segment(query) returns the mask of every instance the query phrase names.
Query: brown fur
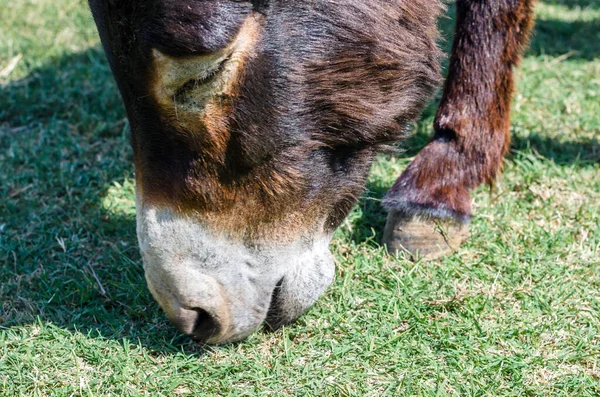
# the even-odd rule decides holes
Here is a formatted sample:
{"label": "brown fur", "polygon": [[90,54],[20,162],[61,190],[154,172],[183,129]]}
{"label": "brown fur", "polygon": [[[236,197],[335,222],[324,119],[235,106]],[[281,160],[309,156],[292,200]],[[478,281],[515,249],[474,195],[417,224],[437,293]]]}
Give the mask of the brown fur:
{"label": "brown fur", "polygon": [[513,69],[518,63],[532,26],[533,18],[533,0],[504,0],[489,2],[470,0],[459,0],[457,4],[458,18],[448,77],[444,90],[443,98],[435,119],[435,135],[433,141],[422,150],[388,193],[384,201],[386,207],[404,212],[409,215],[422,215],[466,221],[471,217],[471,203],[469,190],[483,183],[492,184],[501,166],[503,157],[509,147],[510,106],[513,89]]}
{"label": "brown fur", "polygon": [[[362,190],[374,155],[382,147],[401,138],[409,123],[415,119],[440,80],[436,19],[443,6],[436,0],[401,0],[304,2],[281,0],[249,7],[247,3],[227,0],[189,2],[166,0],[120,2],[115,0],[92,0],[91,4],[106,51],[128,109],[138,176],[144,200],[168,205],[182,212],[198,214],[199,219],[231,234],[240,234],[246,238],[274,233],[274,238],[312,228],[324,222],[330,231],[339,225]],[[178,114],[168,102],[156,101],[156,66],[152,55],[155,48],[175,59],[214,54],[234,39],[248,18],[261,18],[260,38],[244,65],[244,70],[234,91],[211,98],[198,113]],[[222,27],[226,30],[221,36],[216,32]]]}
{"label": "brown fur", "polygon": [[[90,0],[108,58],[128,109],[139,184],[145,199],[171,206],[181,212],[192,213],[220,229],[247,237],[276,231],[310,229],[323,218],[329,230],[338,226],[360,194],[375,154],[389,143],[400,139],[410,122],[415,119],[439,81],[436,19],[443,6],[436,0],[380,0],[369,2],[354,0],[332,0],[325,2],[279,0],[246,2],[226,0],[186,2],[179,0]],[[512,69],[518,62],[532,24],[533,0],[502,0],[493,2],[459,0],[457,28],[444,95],[435,120],[435,137],[406,170],[385,197],[384,206],[407,213],[467,221],[471,215],[469,190],[482,183],[493,183],[509,143],[509,114],[513,83]],[[230,91],[210,95],[179,114],[176,101],[185,101],[194,81],[157,100],[162,71],[152,55],[155,49],[165,53],[175,61],[212,56],[231,44],[249,18],[260,21],[252,51],[246,55]]]}

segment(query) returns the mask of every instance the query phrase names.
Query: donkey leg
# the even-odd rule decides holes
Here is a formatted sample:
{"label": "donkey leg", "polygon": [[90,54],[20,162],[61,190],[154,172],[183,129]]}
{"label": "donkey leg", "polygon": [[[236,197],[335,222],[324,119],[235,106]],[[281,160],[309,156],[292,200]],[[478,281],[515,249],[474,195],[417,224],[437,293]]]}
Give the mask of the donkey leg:
{"label": "donkey leg", "polygon": [[502,165],[503,157],[509,147],[510,107],[513,88],[513,69],[518,63],[527,41],[533,20],[533,0],[458,0],[456,30],[447,78],[442,98],[434,123],[435,137],[417,156],[396,182],[384,199],[383,205],[390,211],[383,240],[391,253],[401,250],[429,259],[434,259],[453,251],[468,238],[468,226],[471,216],[471,203],[470,190],[484,183],[492,185]]}

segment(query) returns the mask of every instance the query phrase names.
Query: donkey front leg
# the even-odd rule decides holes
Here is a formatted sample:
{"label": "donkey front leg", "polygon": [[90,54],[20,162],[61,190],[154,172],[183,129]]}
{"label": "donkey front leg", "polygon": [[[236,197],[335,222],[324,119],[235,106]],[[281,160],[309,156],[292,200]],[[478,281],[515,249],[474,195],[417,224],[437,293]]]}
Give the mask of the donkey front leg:
{"label": "donkey front leg", "polygon": [[534,0],[458,0],[456,30],[443,97],[434,122],[435,135],[433,139],[417,156],[386,195],[383,204],[390,211],[383,239],[390,252],[404,250],[427,259],[434,259],[452,252],[467,239],[471,210],[470,190],[484,183],[493,184],[509,146],[510,108],[513,86],[513,69],[518,63],[532,27]]}

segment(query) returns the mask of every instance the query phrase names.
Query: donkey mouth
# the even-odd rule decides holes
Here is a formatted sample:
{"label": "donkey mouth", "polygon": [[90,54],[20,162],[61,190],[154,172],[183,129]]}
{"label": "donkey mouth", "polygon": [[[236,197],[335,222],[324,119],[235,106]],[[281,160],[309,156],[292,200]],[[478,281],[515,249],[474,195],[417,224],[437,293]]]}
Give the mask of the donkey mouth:
{"label": "donkey mouth", "polygon": [[295,320],[288,320],[283,311],[282,302],[281,295],[282,297],[282,290],[284,281],[284,277],[278,281],[273,292],[270,305],[265,322],[265,328],[269,331],[275,331],[279,329],[284,326],[289,324]]}

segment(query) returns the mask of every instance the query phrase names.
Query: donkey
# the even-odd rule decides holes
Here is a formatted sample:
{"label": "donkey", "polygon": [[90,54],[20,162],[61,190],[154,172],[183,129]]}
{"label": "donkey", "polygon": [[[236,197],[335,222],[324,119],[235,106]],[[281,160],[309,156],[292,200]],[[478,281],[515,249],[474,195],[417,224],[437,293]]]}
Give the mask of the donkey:
{"label": "donkey", "polygon": [[[441,82],[437,21],[445,6],[440,0],[189,0],[89,0],[108,61],[118,85],[130,121],[136,173],[137,231],[147,283],[153,296],[180,331],[198,341],[217,344],[244,339],[264,323],[274,329],[294,321],[319,298],[334,278],[334,262],[328,248],[332,235],[358,199],[376,154],[402,138]],[[533,0],[458,0],[456,33],[442,99],[435,120],[435,135],[400,177],[382,201],[389,214],[384,236],[390,252],[402,249],[431,258],[455,248],[467,237],[471,208],[470,190],[481,184],[494,182],[509,144],[509,116],[514,73],[532,26]]]}

